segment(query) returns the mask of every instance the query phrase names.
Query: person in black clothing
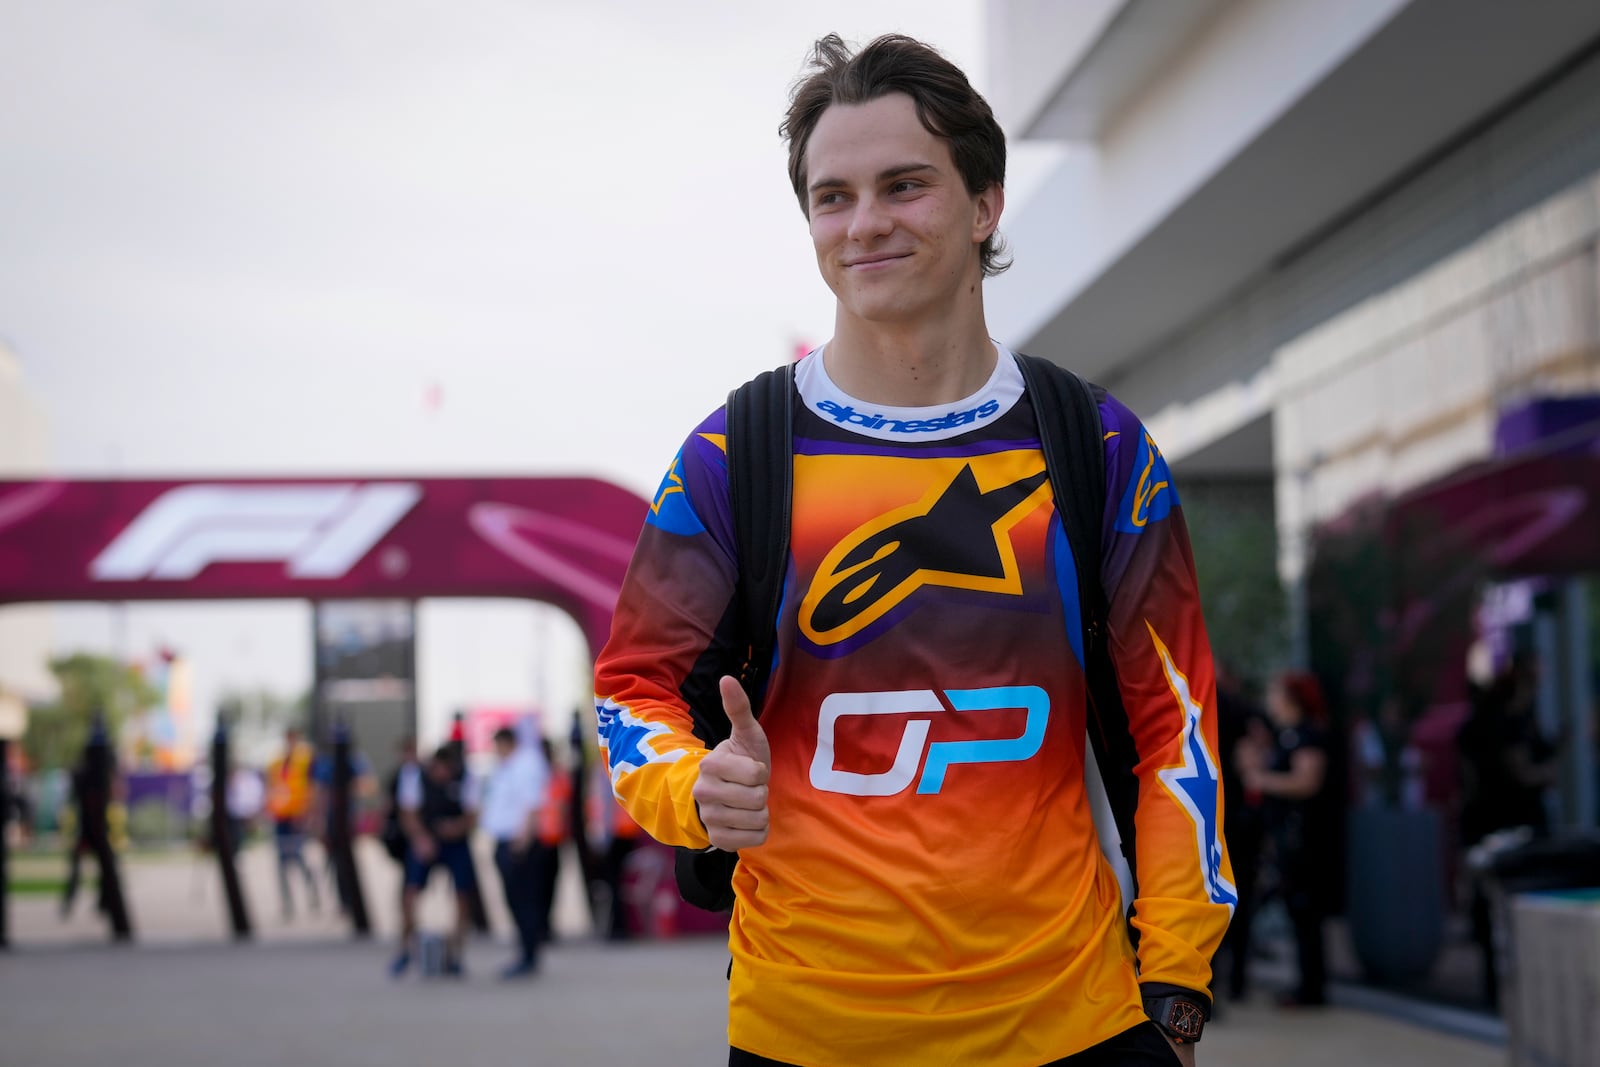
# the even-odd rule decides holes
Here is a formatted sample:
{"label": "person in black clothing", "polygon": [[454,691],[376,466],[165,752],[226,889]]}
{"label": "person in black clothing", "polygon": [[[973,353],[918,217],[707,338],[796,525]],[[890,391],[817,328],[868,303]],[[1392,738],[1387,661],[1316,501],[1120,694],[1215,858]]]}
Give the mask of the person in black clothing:
{"label": "person in black clothing", "polygon": [[1328,758],[1325,705],[1319,683],[1309,673],[1289,672],[1278,677],[1269,689],[1266,708],[1273,729],[1270,747],[1256,747],[1244,754],[1240,770],[1243,789],[1263,796],[1266,822],[1273,839],[1284,899],[1295,933],[1299,978],[1296,988],[1279,999],[1284,1006],[1320,1005],[1326,1002],[1326,974],[1323,924],[1329,908],[1329,893],[1335,868],[1331,814],[1326,793]]}
{"label": "person in black clothing", "polygon": [[416,930],[416,902],[434,866],[444,866],[450,873],[456,893],[456,921],[448,941],[444,970],[445,974],[460,976],[466,934],[471,915],[470,895],[475,885],[468,840],[476,824],[477,804],[473,779],[462,772],[458,750],[447,744],[436,751],[421,774],[402,774],[396,788],[401,822],[409,840],[402,905],[401,949],[391,964],[390,973],[398,978],[409,966]]}
{"label": "person in black clothing", "polygon": [[1461,816],[1464,843],[1470,846],[1494,831],[1526,826],[1539,838],[1548,834],[1549,822],[1543,795],[1558,777],[1557,747],[1542,733],[1536,718],[1538,672],[1537,663],[1530,653],[1518,652],[1508,667],[1485,686],[1474,686],[1471,691],[1471,714],[1457,735],[1457,747],[1462,759],[1464,801]]}
{"label": "person in black clothing", "polygon": [[[1496,832],[1526,827],[1538,839],[1550,832],[1544,792],[1557,781],[1559,771],[1558,748],[1541,731],[1536,718],[1538,663],[1530,653],[1518,651],[1507,668],[1487,683],[1470,686],[1471,713],[1455,738],[1461,763],[1463,801],[1460,815],[1463,846],[1470,848]],[[1483,960],[1483,995],[1490,1008],[1499,1006],[1499,984],[1489,896],[1481,880],[1474,879],[1470,907],[1473,936]]]}
{"label": "person in black clothing", "polygon": [[96,787],[91,779],[86,761],[80,760],[70,772],[71,797],[74,809],[76,826],[68,851],[68,875],[64,885],[60,906],[61,917],[65,918],[70,914],[81,882],[83,856],[93,852],[91,829],[94,820],[104,818],[104,798],[96,795]]}
{"label": "person in black clothing", "polygon": [[1245,790],[1240,769],[1241,753],[1251,748],[1270,746],[1271,732],[1264,711],[1246,695],[1232,673],[1219,663],[1217,675],[1219,758],[1224,797],[1224,835],[1232,862],[1237,896],[1235,912],[1222,946],[1227,956],[1226,980],[1230,998],[1242,1001],[1248,993],[1247,970],[1256,897],[1255,884],[1265,832],[1265,818],[1261,794]]}

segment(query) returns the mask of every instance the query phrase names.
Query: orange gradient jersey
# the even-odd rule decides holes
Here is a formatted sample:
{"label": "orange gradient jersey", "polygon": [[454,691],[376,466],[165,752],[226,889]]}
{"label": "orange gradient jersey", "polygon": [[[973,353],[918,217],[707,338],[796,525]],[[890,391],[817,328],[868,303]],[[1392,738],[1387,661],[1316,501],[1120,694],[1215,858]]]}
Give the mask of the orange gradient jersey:
{"label": "orange gradient jersey", "polygon": [[[775,659],[760,719],[773,751],[768,842],[741,853],[731,931],[730,1042],[741,1049],[806,1067],[943,1063],[1033,1067],[1087,1048],[1142,1021],[1141,981],[1204,991],[1235,897],[1222,839],[1211,661],[1178,500],[1161,454],[1126,407],[1103,397],[1108,482],[1101,569],[1110,603],[1109,640],[1122,691],[1139,774],[1133,950],[1116,876],[1101,852],[1085,782],[1086,720],[1076,573],[1015,361],[1002,349],[994,376],[982,392],[946,409],[888,409],[864,405],[838,392],[815,355],[798,368],[792,540]],[[737,643],[734,544],[727,486],[722,411],[691,435],[656,495],[595,674],[603,746],[618,800],[659,841],[705,848],[691,793],[705,751],[691,706],[717,708],[716,683]]]}

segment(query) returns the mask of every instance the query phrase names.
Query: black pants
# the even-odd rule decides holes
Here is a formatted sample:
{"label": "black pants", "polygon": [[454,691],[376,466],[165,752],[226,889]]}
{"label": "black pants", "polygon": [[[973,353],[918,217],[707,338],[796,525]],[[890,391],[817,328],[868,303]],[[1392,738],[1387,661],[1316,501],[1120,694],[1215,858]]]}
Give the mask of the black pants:
{"label": "black pants", "polygon": [[522,962],[537,963],[544,932],[544,906],[540,856],[536,846],[519,853],[506,841],[498,841],[495,848],[494,859],[501,879],[507,906],[518,932]]}
{"label": "black pants", "polygon": [[1326,971],[1324,937],[1324,920],[1327,909],[1322,905],[1320,888],[1290,882],[1284,886],[1284,899],[1294,932],[1299,974],[1299,979],[1293,995],[1300,1003],[1319,1004],[1326,1001]]}
{"label": "black pants", "polygon": [[534,857],[538,873],[538,898],[540,902],[540,935],[542,940],[550,941],[552,937],[552,908],[558,882],[561,862],[561,846],[535,842],[530,848],[530,855]]}
{"label": "black pants", "polygon": [[[1170,1067],[1179,1062],[1168,1041],[1152,1023],[1146,1021],[1110,1039],[1074,1055],[1053,1061],[1043,1067]],[[768,1059],[737,1049],[730,1049],[728,1067],[794,1067],[781,1061]]]}
{"label": "black pants", "polygon": [[1225,836],[1235,878],[1237,901],[1233,917],[1223,941],[1227,962],[1226,976],[1229,995],[1236,1000],[1244,998],[1248,991],[1248,968],[1250,956],[1251,931],[1256,909],[1256,879],[1263,840],[1263,829],[1256,819],[1241,819],[1235,826],[1226,830]]}
{"label": "black pants", "polygon": [[608,938],[612,940],[625,940],[631,936],[623,890],[623,877],[626,860],[638,845],[633,838],[613,837],[602,860],[602,876],[610,892],[610,913],[608,925]]}

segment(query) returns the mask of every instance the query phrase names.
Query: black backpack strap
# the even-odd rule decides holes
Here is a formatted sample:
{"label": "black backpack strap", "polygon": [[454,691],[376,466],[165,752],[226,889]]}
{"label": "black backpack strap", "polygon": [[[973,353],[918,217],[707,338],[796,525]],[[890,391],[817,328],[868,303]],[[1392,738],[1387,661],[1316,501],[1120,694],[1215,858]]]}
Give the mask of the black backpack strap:
{"label": "black backpack strap", "polygon": [[1137,886],[1134,813],[1138,803],[1137,754],[1107,643],[1107,602],[1101,578],[1102,526],[1106,496],[1104,432],[1094,388],[1078,374],[1041,358],[1018,354],[1017,358],[1032,403],[1053,493],[1074,558],[1083,626],[1089,736],[1121,841],[1121,849]]}
{"label": "black backpack strap", "polygon": [[[729,393],[726,410],[728,480],[739,571],[737,592],[743,648],[737,675],[759,717],[775,650],[777,622],[789,549],[792,495],[793,367],[786,365],[760,375]],[[713,912],[729,911],[735,902],[731,881],[738,853],[675,849],[675,875],[680,894],[688,904]]]}
{"label": "black backpack strap", "polygon": [[759,375],[730,393],[727,402],[727,458],[730,493],[739,568],[739,589],[744,635],[749,645],[738,675],[758,717],[775,649],[776,630],[789,549],[792,504],[793,366],[786,365]]}

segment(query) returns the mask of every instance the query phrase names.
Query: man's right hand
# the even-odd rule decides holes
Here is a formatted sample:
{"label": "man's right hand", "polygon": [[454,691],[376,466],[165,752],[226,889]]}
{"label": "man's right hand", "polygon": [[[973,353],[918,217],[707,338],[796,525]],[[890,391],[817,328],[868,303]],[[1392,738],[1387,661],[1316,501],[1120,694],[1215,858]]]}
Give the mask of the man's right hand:
{"label": "man's right hand", "polygon": [[768,795],[771,761],[767,737],[754,717],[747,695],[736,679],[725,675],[718,683],[724,707],[732,728],[731,736],[719,744],[700,764],[699,776],[692,793],[713,846],[728,852],[765,843],[769,826]]}

